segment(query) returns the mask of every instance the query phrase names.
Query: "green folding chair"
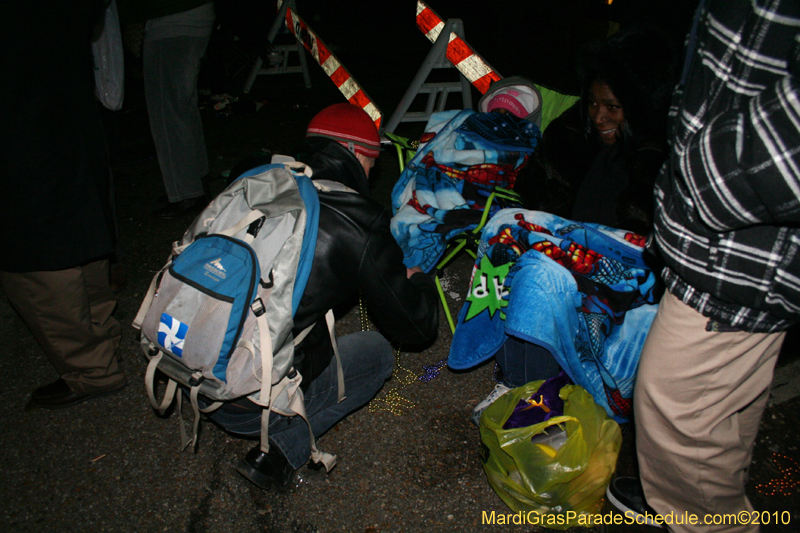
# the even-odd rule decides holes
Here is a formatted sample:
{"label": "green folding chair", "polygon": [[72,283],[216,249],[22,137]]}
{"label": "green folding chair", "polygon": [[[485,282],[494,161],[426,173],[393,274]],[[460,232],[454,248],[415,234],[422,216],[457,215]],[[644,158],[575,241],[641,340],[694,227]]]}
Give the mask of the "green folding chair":
{"label": "green folding chair", "polygon": [[386,132],[383,135],[391,141],[397,152],[400,171],[402,173],[408,163],[414,156],[419,145],[419,140],[413,140],[391,133]]}

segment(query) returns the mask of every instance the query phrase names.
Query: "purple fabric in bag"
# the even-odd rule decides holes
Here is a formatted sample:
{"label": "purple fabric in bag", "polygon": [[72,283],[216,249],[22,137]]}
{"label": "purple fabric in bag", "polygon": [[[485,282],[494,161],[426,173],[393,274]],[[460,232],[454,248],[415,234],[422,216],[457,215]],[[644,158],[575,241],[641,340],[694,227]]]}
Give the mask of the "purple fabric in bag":
{"label": "purple fabric in bag", "polygon": [[571,382],[569,376],[562,370],[559,375],[545,381],[531,397],[521,399],[510,416],[503,425],[503,429],[509,429],[526,427],[540,423],[549,419],[563,414],[564,403],[559,395],[560,389]]}

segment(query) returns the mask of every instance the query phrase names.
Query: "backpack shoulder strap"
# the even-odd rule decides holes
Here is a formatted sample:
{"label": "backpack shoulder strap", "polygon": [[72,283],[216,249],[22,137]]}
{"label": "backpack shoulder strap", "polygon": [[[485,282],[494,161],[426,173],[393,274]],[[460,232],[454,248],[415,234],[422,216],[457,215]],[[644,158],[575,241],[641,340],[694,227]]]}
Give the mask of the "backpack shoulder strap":
{"label": "backpack shoulder strap", "polygon": [[292,298],[292,317],[295,315],[304,292],[312,268],[318,234],[320,205],[316,189],[306,174],[295,175],[298,188],[305,207],[306,215],[306,223]]}
{"label": "backpack shoulder strap", "polygon": [[341,183],[335,181],[329,180],[313,180],[314,187],[321,192],[344,192],[358,194],[358,192],[351,188]]}

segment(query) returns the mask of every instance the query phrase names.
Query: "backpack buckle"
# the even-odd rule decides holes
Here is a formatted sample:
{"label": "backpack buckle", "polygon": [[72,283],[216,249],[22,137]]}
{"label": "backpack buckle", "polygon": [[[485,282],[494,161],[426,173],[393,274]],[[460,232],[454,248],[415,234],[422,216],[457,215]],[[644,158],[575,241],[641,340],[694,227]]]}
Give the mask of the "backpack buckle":
{"label": "backpack buckle", "polygon": [[265,307],[261,298],[256,298],[252,304],[251,303],[251,308],[256,317],[262,316],[266,312]]}
{"label": "backpack buckle", "polygon": [[188,384],[190,388],[196,387],[197,386],[201,384],[206,378],[199,372],[194,372],[196,373],[192,374],[189,380]]}
{"label": "backpack buckle", "polygon": [[251,235],[255,238],[259,232],[263,225],[266,219],[266,216],[262,216],[250,224],[246,233]]}

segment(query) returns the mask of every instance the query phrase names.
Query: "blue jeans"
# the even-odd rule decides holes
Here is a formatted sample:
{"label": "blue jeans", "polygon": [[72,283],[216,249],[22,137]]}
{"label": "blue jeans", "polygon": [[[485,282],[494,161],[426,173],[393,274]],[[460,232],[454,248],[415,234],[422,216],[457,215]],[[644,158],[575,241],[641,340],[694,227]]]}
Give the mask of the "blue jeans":
{"label": "blue jeans", "polygon": [[[338,343],[344,376],[346,398],[338,404],[338,381],[335,360],[310,385],[305,395],[305,406],[314,435],[318,438],[346,416],[369,402],[391,375],[394,363],[394,356],[390,343],[380,334],[371,330],[340,337]],[[307,424],[299,416],[288,418],[271,412],[269,430],[270,444],[276,446],[288,460],[294,469],[299,469],[308,461],[311,452]],[[260,434],[262,408],[246,398],[226,404],[208,416],[229,433],[256,438]]]}
{"label": "blue jeans", "polygon": [[197,85],[201,59],[209,41],[209,37],[180,36],[152,41],[145,37],[143,52],[144,84],[146,102],[152,135],[167,195],[170,203],[201,197],[204,192],[202,179],[209,171],[208,159],[198,101]]}
{"label": "blue jeans", "polygon": [[511,388],[519,387],[532,381],[545,380],[557,376],[561,370],[560,366],[548,350],[538,345],[509,336],[507,340],[495,355],[496,361],[502,372],[502,383]]}

